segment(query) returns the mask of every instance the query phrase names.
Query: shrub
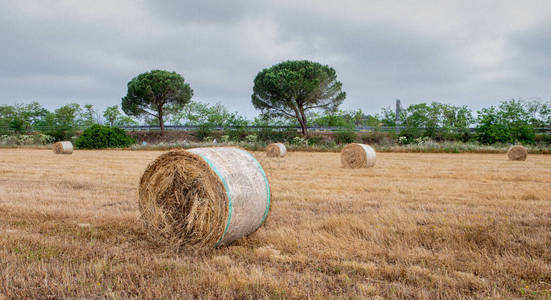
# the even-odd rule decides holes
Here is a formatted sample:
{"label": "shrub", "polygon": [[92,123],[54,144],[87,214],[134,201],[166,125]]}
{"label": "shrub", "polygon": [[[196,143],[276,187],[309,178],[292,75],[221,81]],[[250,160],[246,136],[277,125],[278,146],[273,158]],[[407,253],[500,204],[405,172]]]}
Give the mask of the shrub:
{"label": "shrub", "polygon": [[307,145],[308,142],[307,139],[304,138],[299,136],[295,136],[297,137],[294,137],[291,143],[295,145],[303,146]]}
{"label": "shrub", "polygon": [[96,149],[109,148],[126,147],[131,145],[135,143],[135,140],[128,136],[126,132],[120,128],[100,125],[96,124],[83,131],[81,135],[75,142],[75,147],[82,149]]}
{"label": "shrub", "polygon": [[301,134],[293,128],[289,128],[285,130],[274,130],[271,128],[268,127],[260,129],[257,133],[258,141],[263,142],[275,142],[292,143],[296,137],[301,137]]}
{"label": "shrub", "polygon": [[323,144],[323,138],[319,136],[309,136],[307,140],[309,145]]}
{"label": "shrub", "polygon": [[253,143],[257,141],[257,135],[253,134],[248,135],[246,137],[246,141],[250,143]]}
{"label": "shrub", "polygon": [[374,144],[393,143],[397,138],[396,134],[393,132],[385,132],[373,131],[375,132],[371,132],[360,134],[359,135],[361,142],[365,144]]}
{"label": "shrub", "polygon": [[407,137],[405,136],[399,136],[397,141],[399,145],[400,144],[401,145],[405,145],[409,143]]}
{"label": "shrub", "polygon": [[230,139],[230,140],[237,141],[245,140],[248,134],[247,128],[243,127],[237,127],[235,128],[225,129],[223,133],[224,135],[228,135]]}
{"label": "shrub", "polygon": [[68,128],[53,128],[55,129],[48,130],[44,132],[45,134],[53,137],[55,141],[61,141],[70,139],[77,134],[77,130],[76,129]]}
{"label": "shrub", "polygon": [[258,131],[257,136],[259,141],[263,142],[267,142],[271,141],[274,134],[273,130],[271,128],[267,127],[263,127]]}
{"label": "shrub", "polygon": [[551,133],[544,133],[540,134],[537,134],[535,137],[535,139],[536,143],[541,144],[551,144]]}
{"label": "shrub", "polygon": [[206,138],[210,136],[211,136],[212,130],[212,126],[208,124],[201,124],[197,130],[196,129],[195,136],[201,141],[202,141]]}
{"label": "shrub", "polygon": [[19,135],[21,134],[9,135],[0,135],[0,145],[43,145],[52,143],[55,139],[52,137],[44,134],[38,133],[31,133],[33,134]]}
{"label": "shrub", "polygon": [[335,142],[338,144],[347,144],[351,143],[355,141],[357,137],[357,134],[353,131],[341,131],[335,134]]}

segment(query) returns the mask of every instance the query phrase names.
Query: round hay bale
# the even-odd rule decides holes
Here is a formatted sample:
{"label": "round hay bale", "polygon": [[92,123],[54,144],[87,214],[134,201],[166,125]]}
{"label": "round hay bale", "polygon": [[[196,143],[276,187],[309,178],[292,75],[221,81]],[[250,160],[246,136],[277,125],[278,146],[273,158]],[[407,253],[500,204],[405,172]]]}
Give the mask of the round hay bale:
{"label": "round hay bale", "polygon": [[60,142],[57,142],[53,144],[53,152],[56,154],[72,154],[73,150],[73,146],[71,142],[69,141],[64,141]]}
{"label": "round hay bale", "polygon": [[282,143],[271,143],[273,144],[269,144],[266,148],[266,156],[271,157],[283,157],[286,155],[287,151],[285,145]]}
{"label": "round hay bale", "polygon": [[524,147],[520,145],[514,145],[509,148],[507,154],[509,160],[520,161],[525,161],[527,157],[528,153],[527,149]]}
{"label": "round hay bale", "polygon": [[350,168],[368,168],[374,166],[376,161],[376,153],[374,149],[370,146],[365,144],[361,144],[353,143],[348,145],[344,147],[341,153],[341,162],[343,167]]}
{"label": "round hay bale", "polygon": [[253,156],[244,150],[228,147],[214,147],[172,151],[162,154],[148,166],[141,178],[139,188],[139,208],[146,231],[152,239],[162,241],[178,248],[188,247],[193,248],[215,247],[226,245],[255,231],[261,226],[268,214],[270,205],[270,192],[268,180],[261,166]]}

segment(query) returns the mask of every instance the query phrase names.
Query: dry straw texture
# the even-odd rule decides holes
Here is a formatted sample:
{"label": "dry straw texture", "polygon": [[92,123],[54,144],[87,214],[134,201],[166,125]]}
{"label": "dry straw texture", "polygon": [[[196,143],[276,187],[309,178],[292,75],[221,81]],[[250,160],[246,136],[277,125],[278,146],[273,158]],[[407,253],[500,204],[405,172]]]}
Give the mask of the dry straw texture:
{"label": "dry straw texture", "polygon": [[158,241],[164,242],[178,249],[185,247],[194,248],[215,247],[228,244],[255,231],[263,223],[269,208],[269,185],[261,166],[249,153],[240,148],[198,148],[187,151],[180,150],[164,153],[148,166],[140,181],[139,194],[139,206],[141,218],[150,237]]}
{"label": "dry straw texture", "polygon": [[362,144],[357,144],[353,143],[348,145],[344,147],[341,153],[341,163],[343,167],[348,168],[365,168],[374,167],[376,160],[376,153],[374,149],[368,145]]}
{"label": "dry straw texture", "polygon": [[63,141],[61,142],[57,142],[53,144],[53,150],[55,154],[72,154],[73,150],[73,146],[71,142],[67,141]]}
{"label": "dry straw texture", "polygon": [[287,153],[287,151],[285,145],[281,143],[272,143],[266,147],[266,155],[269,157],[284,157]]}
{"label": "dry straw texture", "polygon": [[507,153],[509,160],[512,160],[525,161],[527,157],[528,153],[526,148],[520,145],[516,145],[510,147]]}
{"label": "dry straw texture", "polygon": [[[551,291],[551,155],[532,154],[524,163],[511,163],[503,154],[471,154],[377,153],[377,168],[351,170],[340,167],[340,153],[294,152],[282,159],[271,159],[270,189],[274,198],[266,222],[253,234],[205,254],[167,255],[166,249],[149,240],[142,225],[135,220],[138,214],[137,183],[148,165],[164,152],[105,150],[76,151],[71,159],[60,159],[49,150],[23,149],[0,149],[0,299],[90,299],[101,298],[188,299],[263,299],[267,298],[322,299],[548,299]],[[266,157],[263,151],[252,153],[260,158]]]}

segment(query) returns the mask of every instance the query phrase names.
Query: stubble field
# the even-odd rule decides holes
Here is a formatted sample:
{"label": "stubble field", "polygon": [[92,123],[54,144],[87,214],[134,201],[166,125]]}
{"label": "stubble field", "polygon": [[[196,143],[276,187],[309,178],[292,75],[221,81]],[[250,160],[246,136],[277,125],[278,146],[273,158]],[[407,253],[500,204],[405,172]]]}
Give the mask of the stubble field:
{"label": "stubble field", "polygon": [[162,153],[151,151],[77,151],[71,155],[55,155],[49,150],[0,149],[0,298],[72,297],[155,298],[210,297],[338,298],[395,297],[438,298],[487,297],[507,298],[525,296],[540,298],[551,298],[551,155],[530,155],[526,162],[509,162],[503,154],[428,154],[378,153],[376,168],[356,170],[340,168],[339,153],[310,153],[292,152],[286,158],[269,160],[261,153],[254,153],[266,166],[272,192],[272,206],[266,223],[255,233],[226,247],[202,253],[172,253],[147,238],[138,220],[137,183],[147,164]]}

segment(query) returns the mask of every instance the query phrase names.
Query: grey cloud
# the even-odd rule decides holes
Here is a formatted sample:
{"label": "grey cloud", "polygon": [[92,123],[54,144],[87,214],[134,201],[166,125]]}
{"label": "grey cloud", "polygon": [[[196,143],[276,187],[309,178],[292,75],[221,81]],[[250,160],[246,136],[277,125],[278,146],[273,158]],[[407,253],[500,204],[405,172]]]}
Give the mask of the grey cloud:
{"label": "grey cloud", "polygon": [[546,22],[540,25],[518,33],[511,37],[511,42],[516,52],[514,59],[517,68],[524,71],[527,76],[543,79],[549,81],[551,76],[551,55],[551,22]]}
{"label": "grey cloud", "polygon": [[[493,55],[490,51],[476,61],[466,49],[478,42],[495,38],[491,30],[476,32],[476,27],[501,16],[488,16],[488,21],[478,19],[440,30],[440,24],[417,26],[418,18],[395,21],[394,10],[370,12],[369,2],[346,2],[353,8],[349,13],[322,11],[323,3],[312,9],[302,1],[152,1],[138,2],[119,2],[112,12],[108,3],[91,13],[85,5],[64,8],[58,15],[54,9],[33,8],[40,4],[23,2],[17,9],[6,3],[0,4],[0,10],[7,12],[0,16],[0,103],[37,100],[51,109],[64,102],[94,103],[100,110],[109,105],[120,104],[120,99],[126,92],[126,83],[141,72],[153,69],[168,69],[182,74],[195,90],[195,99],[202,101],[219,101],[252,117],[256,113],[249,102],[253,78],[261,69],[287,59],[309,59],[334,66],[348,95],[343,108],[375,112],[399,98],[406,104],[422,101],[439,101],[472,105],[477,108],[513,97],[549,97],[551,90],[545,82],[551,75],[551,61],[548,56],[551,34],[549,23],[533,22],[533,27],[503,33],[506,48],[500,50],[505,56],[492,64],[485,64],[484,59]],[[456,16],[450,15],[450,20],[470,15],[465,11],[458,11]],[[442,23],[446,18],[439,15],[434,19]]]}

